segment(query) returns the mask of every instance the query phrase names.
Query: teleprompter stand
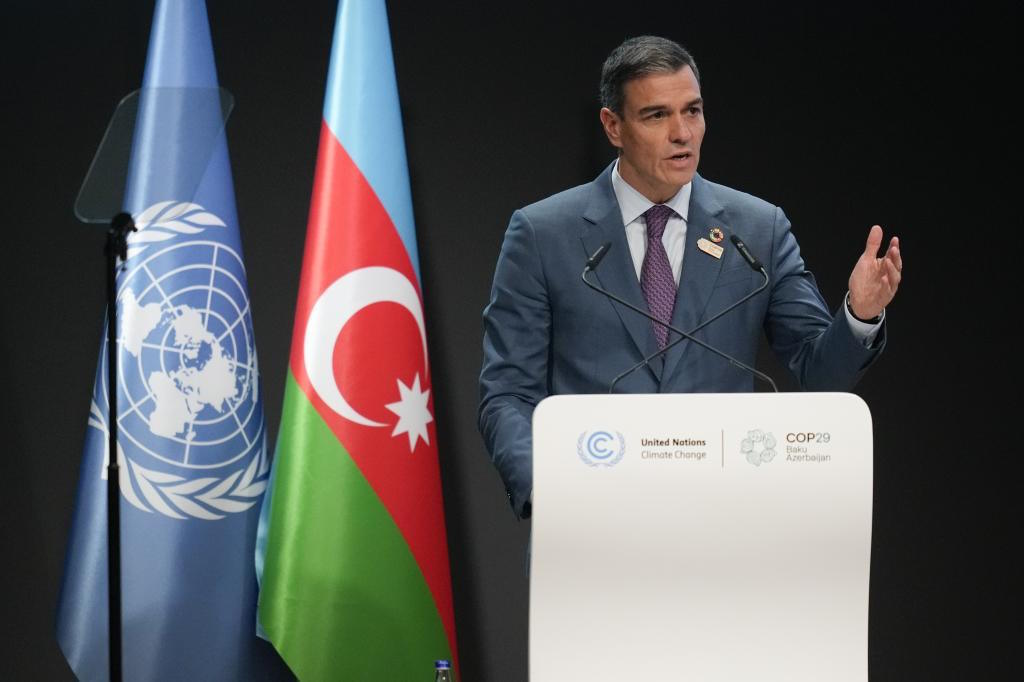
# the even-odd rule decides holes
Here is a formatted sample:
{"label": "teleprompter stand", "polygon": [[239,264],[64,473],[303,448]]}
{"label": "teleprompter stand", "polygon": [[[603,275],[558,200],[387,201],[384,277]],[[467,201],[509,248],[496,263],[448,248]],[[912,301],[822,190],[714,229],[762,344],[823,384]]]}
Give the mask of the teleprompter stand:
{"label": "teleprompter stand", "polygon": [[[74,208],[76,216],[83,223],[107,225],[107,238],[104,250],[106,269],[106,313],[108,428],[107,477],[108,640],[110,681],[119,682],[123,679],[120,491],[121,472],[118,442],[118,275],[127,259],[131,234],[136,231],[132,213],[140,210],[155,192],[164,192],[180,197],[194,197],[233,105],[233,97],[223,88],[179,88],[144,88],[128,95],[120,102],[108,126],[77,197]],[[166,172],[169,164],[174,173]]]}

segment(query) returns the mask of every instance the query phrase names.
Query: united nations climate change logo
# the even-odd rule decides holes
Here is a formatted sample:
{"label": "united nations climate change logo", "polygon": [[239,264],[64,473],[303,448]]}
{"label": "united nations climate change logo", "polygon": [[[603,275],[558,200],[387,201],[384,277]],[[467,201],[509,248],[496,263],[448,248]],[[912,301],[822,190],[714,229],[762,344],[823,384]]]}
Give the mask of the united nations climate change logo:
{"label": "united nations climate change logo", "polygon": [[580,458],[587,465],[593,467],[602,466],[611,467],[618,463],[623,457],[626,449],[624,436],[620,433],[600,430],[584,431],[580,436],[577,443],[577,451]]}
{"label": "united nations climate change logo", "polygon": [[750,464],[759,466],[763,463],[768,463],[772,461],[776,454],[776,441],[772,433],[757,429],[749,431],[740,444],[740,450]]}
{"label": "united nations climate change logo", "polygon": [[[118,407],[120,482],[121,494],[136,508],[180,519],[193,518],[213,520],[252,508],[266,487],[268,464],[251,314],[246,290],[244,266],[238,252],[221,242],[200,238],[207,228],[224,227],[224,222],[195,203],[163,202],[144,211],[135,218],[139,231],[129,238],[129,257],[119,281],[118,302],[119,328],[118,350],[119,378]],[[106,433],[107,406],[106,381],[99,381],[89,424]],[[184,235],[193,237],[186,242],[171,238]]]}

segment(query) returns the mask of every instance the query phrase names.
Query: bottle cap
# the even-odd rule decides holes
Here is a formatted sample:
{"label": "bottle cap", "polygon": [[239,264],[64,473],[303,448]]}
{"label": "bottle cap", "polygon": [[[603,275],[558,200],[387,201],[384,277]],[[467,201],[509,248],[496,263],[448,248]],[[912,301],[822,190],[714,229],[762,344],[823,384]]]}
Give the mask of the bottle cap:
{"label": "bottle cap", "polygon": [[441,659],[443,660],[435,660],[435,669],[450,669],[450,662],[447,660]]}

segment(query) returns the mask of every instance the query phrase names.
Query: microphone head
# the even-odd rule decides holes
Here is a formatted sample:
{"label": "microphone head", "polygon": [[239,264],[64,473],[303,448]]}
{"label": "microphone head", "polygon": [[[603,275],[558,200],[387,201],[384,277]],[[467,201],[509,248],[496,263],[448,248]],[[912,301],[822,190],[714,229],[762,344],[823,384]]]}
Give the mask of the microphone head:
{"label": "microphone head", "polygon": [[611,242],[605,242],[589,258],[586,265],[586,270],[594,271],[610,249],[612,244]]}
{"label": "microphone head", "polygon": [[763,265],[755,258],[746,245],[738,235],[732,234],[730,238],[732,242],[744,259],[753,270],[760,272],[763,270]]}

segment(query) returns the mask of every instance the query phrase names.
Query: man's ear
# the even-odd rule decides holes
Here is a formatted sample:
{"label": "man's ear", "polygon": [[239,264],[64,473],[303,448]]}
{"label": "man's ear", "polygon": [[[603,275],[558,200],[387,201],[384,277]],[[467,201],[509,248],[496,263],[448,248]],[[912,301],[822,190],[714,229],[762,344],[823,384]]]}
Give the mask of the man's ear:
{"label": "man's ear", "polygon": [[600,111],[600,119],[605,132],[611,144],[617,148],[622,148],[621,133],[622,120],[617,114],[607,107],[603,107]]}

